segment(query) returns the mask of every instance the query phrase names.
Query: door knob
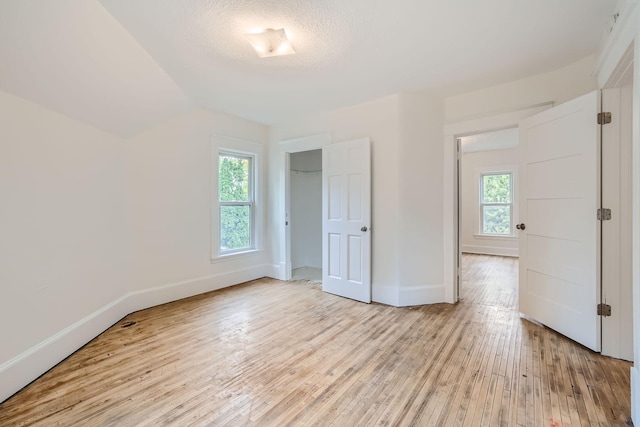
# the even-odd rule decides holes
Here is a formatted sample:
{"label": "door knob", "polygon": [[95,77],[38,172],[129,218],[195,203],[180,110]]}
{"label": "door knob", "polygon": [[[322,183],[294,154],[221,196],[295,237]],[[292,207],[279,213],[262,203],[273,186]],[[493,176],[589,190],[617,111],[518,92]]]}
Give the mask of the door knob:
{"label": "door knob", "polygon": [[518,224],[517,223],[516,228],[520,230],[525,230],[526,227],[524,223],[520,223],[522,224]]}
{"label": "door knob", "polygon": [[368,230],[367,226],[363,226],[361,229],[362,233],[363,232],[369,231]]}

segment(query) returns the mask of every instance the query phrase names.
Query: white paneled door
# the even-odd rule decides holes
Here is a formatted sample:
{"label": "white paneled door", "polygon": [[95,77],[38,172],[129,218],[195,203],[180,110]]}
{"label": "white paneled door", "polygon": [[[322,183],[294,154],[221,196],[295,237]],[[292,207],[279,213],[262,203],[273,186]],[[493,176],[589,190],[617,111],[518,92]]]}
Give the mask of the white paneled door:
{"label": "white paneled door", "polygon": [[597,211],[600,206],[600,126],[596,123],[600,105],[600,92],[593,92],[528,118],[520,123],[520,218],[519,223],[520,249],[519,308],[521,312],[593,350],[601,351],[601,322],[597,312],[597,305],[600,301],[600,236],[601,224],[597,217]]}
{"label": "white paneled door", "polygon": [[371,161],[369,137],[333,144],[323,147],[322,183],[323,247],[323,291],[367,303],[371,302]]}

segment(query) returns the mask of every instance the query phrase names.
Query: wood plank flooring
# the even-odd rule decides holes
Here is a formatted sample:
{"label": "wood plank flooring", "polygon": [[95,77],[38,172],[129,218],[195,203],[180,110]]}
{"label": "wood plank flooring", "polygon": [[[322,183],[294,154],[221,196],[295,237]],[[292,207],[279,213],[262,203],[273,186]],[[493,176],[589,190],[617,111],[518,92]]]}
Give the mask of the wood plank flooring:
{"label": "wood plank flooring", "polygon": [[131,314],[0,406],[0,426],[28,425],[101,426],[305,425],[338,426],[377,425],[438,426],[605,426],[626,425],[630,415],[629,369],[632,364],[598,355],[552,331],[521,318],[517,310],[517,259],[464,255],[462,302],[400,309],[378,304],[367,305],[324,293],[315,284],[264,279]]}

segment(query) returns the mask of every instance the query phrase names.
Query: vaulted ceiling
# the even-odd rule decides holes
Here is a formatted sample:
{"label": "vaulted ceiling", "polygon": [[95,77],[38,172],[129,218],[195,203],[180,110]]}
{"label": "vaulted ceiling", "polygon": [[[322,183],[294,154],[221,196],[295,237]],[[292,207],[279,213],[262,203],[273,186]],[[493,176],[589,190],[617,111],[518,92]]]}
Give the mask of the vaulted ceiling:
{"label": "vaulted ceiling", "polygon": [[[285,120],[292,115],[318,112],[363,102],[394,93],[433,88],[449,95],[560,68],[595,51],[615,8],[616,0],[450,0],[217,0],[4,0],[0,6],[0,89],[34,101],[49,108],[125,137],[197,106],[219,110],[267,124]],[[290,56],[259,59],[243,36],[257,29],[285,27],[298,54]]]}

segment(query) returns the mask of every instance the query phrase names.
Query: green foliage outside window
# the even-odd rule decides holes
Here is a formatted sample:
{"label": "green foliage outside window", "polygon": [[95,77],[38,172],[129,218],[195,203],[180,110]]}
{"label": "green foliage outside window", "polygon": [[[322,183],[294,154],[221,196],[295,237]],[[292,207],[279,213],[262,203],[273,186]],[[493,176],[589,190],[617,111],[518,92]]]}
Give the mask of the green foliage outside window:
{"label": "green foliage outside window", "polygon": [[251,247],[251,216],[252,201],[251,176],[250,172],[252,159],[247,157],[240,157],[221,153],[219,157],[219,190],[220,212],[220,248],[221,252],[249,248]]}
{"label": "green foliage outside window", "polygon": [[501,174],[497,175],[482,175],[482,182],[481,206],[482,212],[482,232],[488,234],[511,234],[511,204],[512,200],[511,189],[511,174]]}

